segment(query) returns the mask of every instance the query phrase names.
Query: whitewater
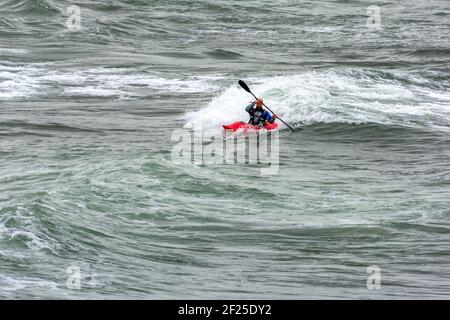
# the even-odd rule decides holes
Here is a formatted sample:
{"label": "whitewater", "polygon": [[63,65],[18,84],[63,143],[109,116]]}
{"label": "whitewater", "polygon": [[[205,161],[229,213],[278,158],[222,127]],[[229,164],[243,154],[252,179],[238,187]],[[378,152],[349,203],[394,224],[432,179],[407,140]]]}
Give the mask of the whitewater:
{"label": "whitewater", "polygon": [[[450,8],[447,0],[386,2],[382,1],[195,1],[79,1],[79,29],[71,28],[72,0],[2,0],[0,10],[0,299],[241,299],[448,299],[450,292],[450,209]],[[245,108],[254,98],[237,85],[242,78],[257,96],[290,125],[303,129],[292,133],[282,123],[279,132],[279,169],[273,176],[261,176],[260,166],[243,163],[197,164],[187,160],[180,165],[172,161],[173,132],[221,131],[222,124],[248,120]],[[368,271],[375,266],[381,271],[381,288],[372,290],[367,286]],[[367,26],[373,4],[380,9],[380,28]],[[81,283],[77,289],[70,285],[75,272]]]}

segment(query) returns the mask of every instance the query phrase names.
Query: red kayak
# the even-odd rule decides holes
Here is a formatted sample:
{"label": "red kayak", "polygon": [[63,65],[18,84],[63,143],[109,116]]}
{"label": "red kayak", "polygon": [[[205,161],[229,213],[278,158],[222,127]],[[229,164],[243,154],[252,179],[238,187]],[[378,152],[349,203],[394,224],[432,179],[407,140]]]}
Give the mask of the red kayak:
{"label": "red kayak", "polygon": [[242,130],[244,131],[253,130],[257,131],[263,129],[269,130],[273,130],[278,128],[278,124],[276,123],[269,123],[265,125],[265,126],[261,128],[256,126],[251,125],[247,123],[239,121],[238,121],[228,125],[223,125],[224,130],[234,130],[232,131]]}

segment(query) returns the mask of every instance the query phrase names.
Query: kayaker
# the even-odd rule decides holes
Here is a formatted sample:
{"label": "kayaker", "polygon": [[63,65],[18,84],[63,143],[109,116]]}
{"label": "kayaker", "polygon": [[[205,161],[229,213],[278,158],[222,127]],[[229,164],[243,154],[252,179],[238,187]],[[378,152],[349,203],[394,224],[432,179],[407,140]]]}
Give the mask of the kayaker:
{"label": "kayaker", "polygon": [[263,100],[258,98],[253,102],[246,107],[245,109],[249,114],[250,115],[250,119],[248,123],[255,126],[262,127],[267,123],[274,123],[277,117],[274,113],[272,116],[269,112],[263,109],[263,104],[264,104]]}

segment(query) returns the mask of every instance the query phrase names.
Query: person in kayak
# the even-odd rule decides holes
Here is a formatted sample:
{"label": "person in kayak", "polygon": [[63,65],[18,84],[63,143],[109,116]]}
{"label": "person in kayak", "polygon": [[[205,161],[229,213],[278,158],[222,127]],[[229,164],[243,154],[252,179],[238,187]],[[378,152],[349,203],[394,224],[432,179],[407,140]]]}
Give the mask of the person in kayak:
{"label": "person in kayak", "polygon": [[249,124],[262,128],[267,123],[274,123],[277,117],[274,113],[272,116],[269,112],[263,109],[263,104],[264,104],[263,100],[258,98],[253,102],[246,107],[245,110],[249,113],[250,117]]}

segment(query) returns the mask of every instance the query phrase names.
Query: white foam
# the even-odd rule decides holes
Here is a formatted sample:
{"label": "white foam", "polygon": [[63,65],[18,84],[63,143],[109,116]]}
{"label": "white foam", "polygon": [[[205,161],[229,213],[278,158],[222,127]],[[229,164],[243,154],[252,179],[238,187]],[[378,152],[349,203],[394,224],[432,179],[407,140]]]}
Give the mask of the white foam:
{"label": "white foam", "polygon": [[1,241],[4,237],[5,231],[6,233],[6,228],[3,223],[2,224],[0,220],[0,239]]}
{"label": "white foam", "polygon": [[55,70],[51,66],[40,64],[30,64],[13,66],[7,65],[0,65],[0,98],[9,99],[44,94],[49,91],[58,92],[65,97],[74,95],[92,97],[92,96],[105,97],[135,98],[152,94],[181,94],[202,93],[206,90],[217,90],[215,82],[223,78],[217,75],[203,76],[193,76],[182,78],[169,78],[132,69],[104,68],[93,68],[82,70],[73,70],[69,69]]}
{"label": "white foam", "polygon": [[28,77],[18,75],[20,76],[15,76],[8,80],[0,82],[0,98],[7,99],[17,98],[21,97],[30,96],[36,94],[38,91],[39,86],[36,81]]}
{"label": "white foam", "polygon": [[108,97],[117,96],[115,95],[123,96],[123,93],[120,91],[112,89],[100,88],[93,86],[84,86],[82,87],[74,87],[64,88],[64,93],[69,96],[78,95],[83,96],[104,97]]}
{"label": "white foam", "polygon": [[52,281],[49,281],[45,279],[36,278],[32,277],[24,277],[20,279],[9,276],[4,275],[0,275],[0,287],[2,291],[16,291],[25,289],[30,287],[34,288],[38,287],[48,289],[56,289],[58,286],[58,284]]}
{"label": "white foam", "polygon": [[11,232],[10,238],[13,239],[17,237],[23,237],[26,239],[27,245],[30,249],[37,251],[41,250],[45,248],[46,249],[52,250],[51,246],[45,241],[41,239],[32,232],[30,231],[19,230],[15,230]]}
{"label": "white foam", "polygon": [[23,54],[27,53],[27,51],[23,49],[6,48],[0,48],[0,55],[5,54],[3,53],[10,54]]}
{"label": "white foam", "polygon": [[183,94],[204,92],[204,90],[212,90],[216,88],[209,84],[208,80],[200,79],[169,79],[155,76],[108,74],[103,74],[93,75],[88,73],[86,74],[76,74],[73,79],[67,75],[54,75],[50,78],[46,77],[47,80],[51,80],[59,84],[63,82],[68,83],[72,82],[73,87],[68,87],[64,88],[65,95],[69,95],[73,94],[89,96],[119,96],[123,98],[135,98],[149,94],[148,90],[159,93],[178,93]]}
{"label": "white foam", "polygon": [[[364,123],[373,123],[403,125],[411,125],[407,116],[421,116],[426,115],[448,120],[450,126],[450,113],[447,105],[442,103],[450,96],[448,93],[432,91],[438,100],[432,102],[434,107],[430,108],[430,92],[425,99],[421,96],[419,89],[416,84],[406,85],[399,81],[375,77],[351,70],[340,70],[342,71],[308,72],[296,75],[249,79],[252,91],[264,100],[267,105],[287,122],[308,124],[336,122],[357,124]],[[232,86],[222,92],[206,106],[186,113],[183,117],[186,121],[185,128],[208,128],[219,127],[225,123],[249,119],[244,108],[253,99],[251,95],[236,86]],[[425,120],[422,125],[430,125]]]}
{"label": "white foam", "polygon": [[0,65],[0,99],[12,99],[30,96],[38,93],[40,87],[39,80],[34,77],[43,69],[41,69],[44,64],[26,65],[16,65],[18,66],[4,65]]}
{"label": "white foam", "polygon": [[[2,217],[0,225],[0,240],[5,241],[16,241],[30,249],[29,253],[36,253],[44,249],[46,249],[55,252],[54,247],[55,249],[56,244],[52,244],[50,240],[45,239],[45,236],[39,236],[38,226],[35,223],[32,212],[27,208],[18,206],[12,208]],[[6,227],[7,221],[12,218],[17,221],[20,221],[20,227]],[[14,252],[14,255],[19,254],[19,252]]]}

